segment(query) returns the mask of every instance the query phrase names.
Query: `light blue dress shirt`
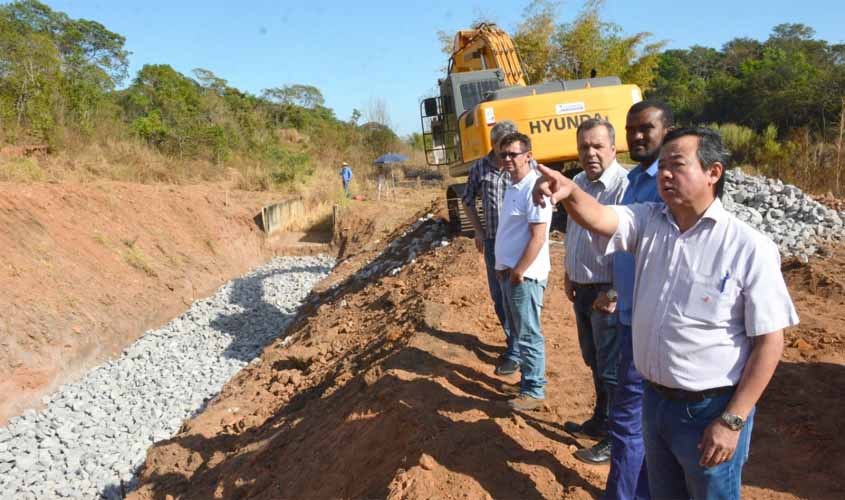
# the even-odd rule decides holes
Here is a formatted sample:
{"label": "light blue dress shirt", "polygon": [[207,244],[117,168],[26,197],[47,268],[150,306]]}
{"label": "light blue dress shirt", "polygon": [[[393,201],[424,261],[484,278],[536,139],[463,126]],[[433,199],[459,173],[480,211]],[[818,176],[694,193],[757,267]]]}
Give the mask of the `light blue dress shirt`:
{"label": "light blue dress shirt", "polygon": [[[617,305],[618,316],[621,323],[630,326],[632,322],[632,308],[635,277],[635,260],[632,254],[625,252],[618,252],[613,255],[613,284],[618,294]],[[622,205],[645,202],[662,202],[658,194],[656,178],[658,167],[658,161],[657,160],[646,169],[640,164],[628,173],[628,186],[621,201]]]}

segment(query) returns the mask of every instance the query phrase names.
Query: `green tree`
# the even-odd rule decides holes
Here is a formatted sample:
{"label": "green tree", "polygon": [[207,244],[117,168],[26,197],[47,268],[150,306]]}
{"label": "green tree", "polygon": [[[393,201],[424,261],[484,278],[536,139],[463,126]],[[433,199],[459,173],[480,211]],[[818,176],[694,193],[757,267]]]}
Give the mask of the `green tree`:
{"label": "green tree", "polygon": [[523,20],[517,27],[513,37],[513,41],[521,60],[526,79],[529,84],[542,83],[549,76],[552,64],[552,58],[555,51],[552,37],[556,29],[555,24],[556,11],[558,4],[543,0],[533,0],[526,8],[523,13]]}
{"label": "green tree", "polygon": [[156,134],[151,137],[142,135],[142,138],[182,157],[196,152],[197,145],[204,132],[201,117],[201,87],[194,81],[178,72],[168,65],[145,65],[139,72],[132,84],[127,90],[124,101],[126,109],[136,131],[148,129],[138,125],[138,120],[155,122],[160,121],[161,127],[155,128]]}
{"label": "green tree", "polygon": [[621,26],[601,20],[600,12],[604,0],[590,0],[574,22],[560,25],[553,36],[557,50],[552,64],[551,75],[557,78],[568,79],[588,78],[594,70],[599,75],[617,75],[625,82],[637,84],[645,91],[651,88],[654,73],[659,61],[659,53],[666,42],[650,42],[651,33],[641,32],[630,35],[625,35]]}
{"label": "green tree", "polygon": [[374,156],[378,156],[388,152],[397,148],[401,142],[393,130],[389,127],[383,124],[375,122],[370,122],[361,126],[360,129],[363,139],[363,143],[367,150]]}
{"label": "green tree", "polygon": [[555,24],[557,4],[543,0],[536,0],[530,4],[526,10],[523,22],[519,24],[513,37],[529,81],[533,83],[539,83],[548,79],[574,79],[589,78],[593,72],[600,76],[618,75],[624,82],[637,84],[644,90],[650,89],[659,60],[659,53],[666,42],[651,40],[652,35],[644,31],[627,36],[620,25],[601,20],[602,0],[590,0],[572,23]]}
{"label": "green tree", "polygon": [[41,141],[49,141],[53,136],[58,109],[62,78],[60,56],[56,47],[48,35],[20,29],[9,15],[8,11],[0,10],[0,106],[0,125],[13,140],[28,136]]}
{"label": "green tree", "polygon": [[319,90],[314,86],[298,84],[294,84],[276,88],[265,89],[262,94],[264,98],[283,104],[287,104],[313,109],[324,105],[324,98]]}

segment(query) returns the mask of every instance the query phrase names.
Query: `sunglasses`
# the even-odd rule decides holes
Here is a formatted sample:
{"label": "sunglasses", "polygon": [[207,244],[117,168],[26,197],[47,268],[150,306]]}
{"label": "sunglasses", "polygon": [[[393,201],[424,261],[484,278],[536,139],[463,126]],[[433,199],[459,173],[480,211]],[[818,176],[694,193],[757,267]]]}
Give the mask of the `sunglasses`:
{"label": "sunglasses", "polygon": [[513,152],[502,152],[498,154],[499,159],[503,160],[512,159],[513,159],[529,152],[530,151],[524,151],[519,153]]}

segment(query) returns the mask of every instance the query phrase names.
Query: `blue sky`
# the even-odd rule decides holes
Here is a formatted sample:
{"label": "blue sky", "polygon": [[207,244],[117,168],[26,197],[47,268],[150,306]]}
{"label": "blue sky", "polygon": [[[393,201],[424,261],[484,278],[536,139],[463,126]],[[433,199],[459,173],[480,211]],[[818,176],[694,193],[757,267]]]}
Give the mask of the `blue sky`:
{"label": "blue sky", "polygon": [[[370,1],[348,2],[313,0],[301,2],[257,0],[226,1],[218,0],[121,0],[47,0],[46,4],[75,18],[93,19],[126,37],[126,48],[131,51],[130,79],[144,64],[168,64],[188,76],[197,67],[208,69],[236,88],[258,94],[262,89],[298,83],[317,86],[340,119],[348,119],[355,107],[365,113],[376,100],[383,99],[391,122],[401,135],[419,131],[419,99],[432,94],[446,58],[440,52],[436,32],[440,29],[452,34],[482,17],[493,20],[512,33],[529,1]],[[602,17],[622,25],[626,33],[649,31],[655,39],[668,41],[669,48],[684,48],[695,44],[718,48],[729,39],[742,36],[764,40],[777,23],[800,22],[815,28],[818,37],[833,43],[845,43],[845,7],[841,0],[717,0],[686,2],[667,0],[607,0]],[[583,1],[563,1],[558,14],[561,22],[572,20],[581,8]]]}

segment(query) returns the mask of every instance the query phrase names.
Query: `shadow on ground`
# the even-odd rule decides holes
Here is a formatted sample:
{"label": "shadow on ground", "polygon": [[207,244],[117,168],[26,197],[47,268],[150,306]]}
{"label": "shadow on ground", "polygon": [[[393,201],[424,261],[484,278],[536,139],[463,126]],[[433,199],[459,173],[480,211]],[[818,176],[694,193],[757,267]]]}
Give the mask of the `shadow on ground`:
{"label": "shadow on ground", "polygon": [[[528,450],[504,431],[497,419],[512,418],[504,404],[502,381],[469,367],[452,363],[416,345],[421,338],[424,346],[454,343],[455,348],[468,348],[490,359],[500,348],[473,341],[472,335],[428,329],[429,333],[419,332],[411,345],[383,340],[361,350],[342,365],[360,367],[356,375],[328,397],[324,394],[337,373],[329,373],[320,384],[295,396],[260,427],[241,435],[222,435],[206,438],[195,435],[178,437],[163,445],[188,449],[201,464],[193,473],[156,476],[153,470],[147,478],[149,498],[164,499],[169,495],[205,498],[218,494],[225,498],[385,498],[393,491],[412,486],[402,481],[403,473],[423,462],[425,467],[443,467],[451,473],[471,478],[494,498],[542,498],[533,478],[512,465],[535,466],[548,470],[561,486],[577,486],[595,496],[601,492],[545,449]],[[527,416],[526,422],[554,439],[569,439],[549,430],[552,424]],[[211,466],[213,455],[251,449]],[[305,481],[301,478],[321,478],[319,482]],[[428,455],[435,464],[425,462],[422,456]]]}
{"label": "shadow on ground", "polygon": [[[801,498],[836,499],[845,498],[845,442],[843,405],[845,401],[845,366],[831,363],[807,362],[797,363],[783,361],[779,366],[757,409],[752,437],[750,458],[743,475],[743,484],[791,493]],[[829,478],[839,478],[832,482]]]}

